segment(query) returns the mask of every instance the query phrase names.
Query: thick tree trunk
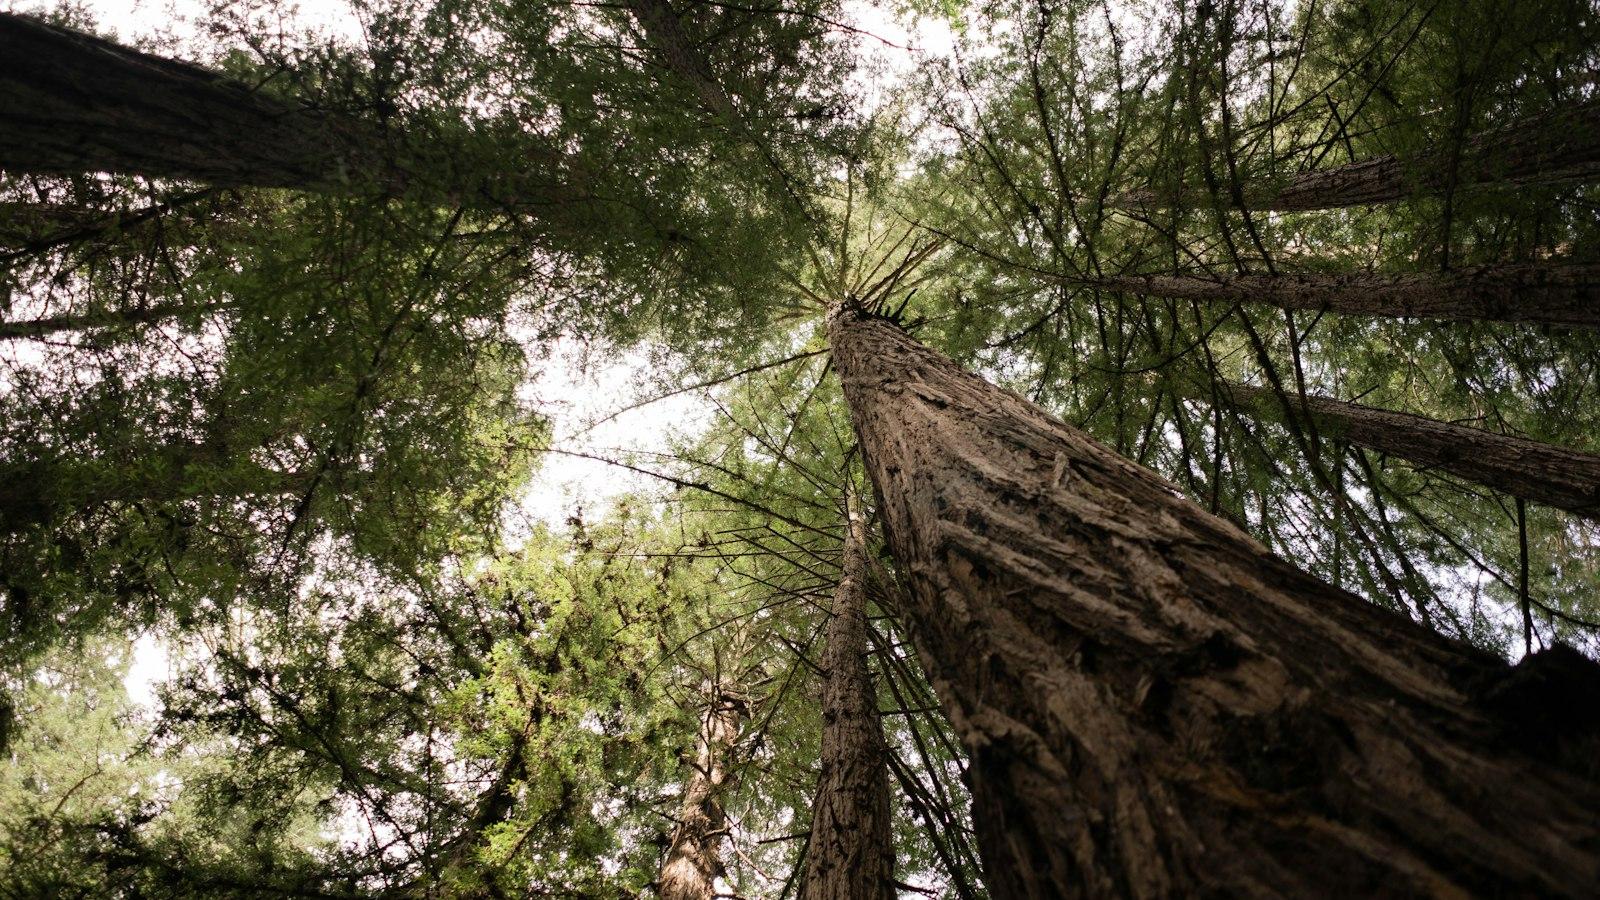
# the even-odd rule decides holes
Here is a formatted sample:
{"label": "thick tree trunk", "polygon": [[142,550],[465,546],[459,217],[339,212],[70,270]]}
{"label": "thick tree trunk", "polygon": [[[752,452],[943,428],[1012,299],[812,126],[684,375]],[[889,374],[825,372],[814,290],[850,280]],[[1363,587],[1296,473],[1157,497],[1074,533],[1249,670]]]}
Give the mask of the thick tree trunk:
{"label": "thick tree trunk", "polygon": [[[1279,188],[1245,184],[1243,199],[1245,207],[1264,210],[1299,211],[1390,203],[1412,195],[1437,194],[1449,189],[1494,184],[1561,184],[1600,178],[1600,104],[1592,103],[1545,114],[1467,139],[1456,162],[1441,148],[1407,159],[1386,155],[1292,177]],[[1172,199],[1141,192],[1120,197],[1117,202],[1123,206],[1163,205]],[[1200,198],[1188,198],[1185,203],[1202,202]]]}
{"label": "thick tree trunk", "polygon": [[1405,318],[1523,322],[1600,329],[1600,265],[1576,265],[1516,265],[1468,267],[1445,272],[1384,275],[1372,273],[1196,276],[1138,275],[1109,279],[1104,285],[1136,294],[1208,301],[1265,303],[1287,309],[1324,310],[1345,314]]}
{"label": "thick tree trunk", "polygon": [[71,174],[98,171],[192,180],[221,185],[334,189],[381,172],[388,155],[377,132],[360,124],[276,100],[259,91],[197,66],[146,54],[97,37],[16,14],[0,13],[0,167],[12,172]]}
{"label": "thick tree trunk", "polygon": [[711,900],[715,894],[715,881],[723,872],[720,849],[727,825],[721,797],[729,779],[728,756],[737,739],[747,707],[744,700],[714,686],[707,707],[703,710],[693,759],[685,786],[674,832],[659,874],[657,890],[660,900]]}
{"label": "thick tree trunk", "polygon": [[867,662],[866,588],[867,584],[866,533],[859,511],[851,502],[843,551],[843,573],[835,592],[824,657],[823,721],[819,780],[799,897],[803,900],[889,900],[895,896],[886,744]]}
{"label": "thick tree trunk", "polygon": [[[105,172],[196,181],[219,186],[273,187],[335,193],[364,191],[502,211],[508,206],[569,228],[583,227],[588,208],[605,202],[588,192],[589,178],[558,152],[531,137],[510,150],[492,150],[501,139],[475,137],[462,127],[447,141],[391,131],[376,124],[275,99],[250,86],[198,66],[137,51],[91,35],[16,14],[0,13],[0,169],[18,173],[65,174]],[[519,163],[514,171],[481,164],[483,149]]]}
{"label": "thick tree trunk", "polygon": [[[1600,876],[1600,774],[1577,763],[1595,750],[1594,700],[1571,688],[1600,689],[1594,664],[1568,651],[1546,651],[1516,669],[1315,579],[1272,555],[1238,528],[1182,499],[1174,487],[1021,399],[969,374],[885,321],[839,309],[829,323],[834,359],[880,501],[890,547],[910,582],[909,633],[970,759],[974,814],[989,885],[996,897],[1139,896],[1590,895]],[[1542,669],[1568,670],[1533,691]]]}
{"label": "thick tree trunk", "polygon": [[[1551,505],[1600,522],[1600,456],[1423,417],[1312,395],[1288,395],[1295,412],[1311,415],[1321,435],[1339,439],[1425,467],[1437,469],[1523,499]],[[1239,409],[1261,417],[1282,418],[1286,411],[1282,400],[1272,389],[1227,383],[1221,388]]]}

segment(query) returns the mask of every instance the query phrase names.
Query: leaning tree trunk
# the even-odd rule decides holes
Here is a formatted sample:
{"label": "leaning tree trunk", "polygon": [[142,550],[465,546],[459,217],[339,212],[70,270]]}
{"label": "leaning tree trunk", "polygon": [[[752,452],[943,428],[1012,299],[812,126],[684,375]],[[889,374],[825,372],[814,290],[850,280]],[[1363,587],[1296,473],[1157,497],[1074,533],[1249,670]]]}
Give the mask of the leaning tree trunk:
{"label": "leaning tree trunk", "polygon": [[42,339],[65,333],[79,333],[103,330],[121,331],[191,316],[205,315],[228,308],[226,303],[174,303],[166,305],[109,310],[76,314],[67,314],[9,321],[0,320],[0,341],[27,339]]}
{"label": "leaning tree trunk", "polygon": [[[437,125],[448,138],[403,133],[363,120],[273,98],[256,88],[195,65],[140,52],[88,34],[21,15],[0,12],[0,169],[16,173],[67,174],[106,172],[197,181],[220,186],[274,187],[337,193],[363,191],[501,211],[508,207],[575,229],[586,223],[590,208],[603,202],[586,188],[591,179],[561,153],[529,134],[517,138],[513,154],[500,137],[473,135],[463,126]],[[504,159],[517,159],[515,170],[506,170]]]}
{"label": "leaning tree trunk", "polygon": [[[1296,175],[1280,187],[1245,186],[1242,195],[1244,207],[1263,210],[1300,211],[1389,203],[1417,194],[1438,194],[1448,189],[1493,184],[1561,184],[1600,178],[1600,104],[1590,103],[1538,116],[1467,139],[1456,161],[1444,150],[1433,150],[1405,159],[1389,154],[1327,169]],[[1146,191],[1118,197],[1118,206],[1165,205],[1173,200]],[[1202,198],[1186,198],[1186,202],[1199,202]]]}
{"label": "leaning tree trunk", "polygon": [[865,612],[867,569],[865,528],[856,505],[847,498],[849,509],[840,582],[836,588],[824,655],[823,732],[818,785],[799,896],[803,900],[891,900],[895,897],[886,745],[867,662],[867,624]]}
{"label": "leaning tree trunk", "polygon": [[[1294,412],[1311,416],[1321,434],[1406,460],[1421,467],[1437,469],[1517,497],[1554,506],[1592,520],[1600,521],[1600,456],[1535,441],[1320,396],[1290,394],[1286,398]],[[1227,383],[1219,386],[1239,409],[1264,417],[1282,417],[1286,412],[1283,400],[1271,389]]]}
{"label": "leaning tree trunk", "polygon": [[707,707],[702,711],[694,758],[691,764],[672,838],[658,877],[657,890],[660,900],[711,900],[715,895],[715,881],[723,872],[720,849],[726,826],[722,795],[729,779],[729,755],[737,739],[747,707],[743,699],[713,685]]}
{"label": "leaning tree trunk", "polygon": [[1207,301],[1258,302],[1287,309],[1326,310],[1343,314],[1449,320],[1478,320],[1533,323],[1600,329],[1600,265],[1512,265],[1467,267],[1444,272],[1384,275],[1370,273],[1194,276],[1136,275],[1108,279],[1103,285],[1136,294]]}
{"label": "leaning tree trunk", "polygon": [[[1076,896],[1589,895],[1600,876],[1600,775],[1580,762],[1595,751],[1593,701],[1559,677],[1533,688],[1550,669],[1600,682],[1593,664],[1567,650],[1541,653],[1517,669],[1328,585],[1274,556],[1236,527],[1184,500],[1171,485],[1026,402],[971,375],[883,320],[841,308],[829,318],[833,356],[879,498],[890,547],[909,578],[908,631],[969,755],[975,822],[990,888],[999,898]],[[1567,715],[1588,719],[1581,733],[1562,730]]]}
{"label": "leaning tree trunk", "polygon": [[351,121],[273,99],[258,90],[200,67],[140,52],[97,37],[21,15],[0,12],[0,167],[12,172],[67,174],[100,171],[201,181],[214,184],[329,189],[381,171],[387,155],[378,132]]}

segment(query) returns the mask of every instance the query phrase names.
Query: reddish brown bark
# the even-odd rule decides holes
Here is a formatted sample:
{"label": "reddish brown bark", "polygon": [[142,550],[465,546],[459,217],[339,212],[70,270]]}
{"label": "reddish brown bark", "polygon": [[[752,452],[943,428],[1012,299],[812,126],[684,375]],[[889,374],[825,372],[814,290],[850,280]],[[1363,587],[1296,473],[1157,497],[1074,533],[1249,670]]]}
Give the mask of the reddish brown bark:
{"label": "reddish brown bark", "polygon": [[729,755],[738,737],[747,707],[742,699],[713,686],[707,707],[702,711],[696,744],[670,844],[658,877],[657,890],[660,900],[711,900],[715,895],[715,880],[724,872],[720,848],[726,829],[726,817],[722,803],[722,796],[729,780]]}
{"label": "reddish brown bark", "polygon": [[[1407,159],[1386,155],[1294,176],[1278,188],[1246,184],[1241,195],[1245,206],[1252,209],[1298,211],[1390,203],[1412,195],[1437,194],[1449,189],[1495,184],[1561,184],[1600,178],[1600,104],[1590,103],[1521,120],[1507,127],[1468,138],[1455,161],[1448,149],[1434,149]],[[1145,192],[1124,196],[1117,202],[1125,206],[1164,204],[1171,200]]]}
{"label": "reddish brown bark", "polygon": [[[1437,469],[1517,497],[1554,506],[1586,518],[1600,520],[1600,456],[1526,439],[1315,395],[1287,397],[1295,412],[1311,415],[1321,435],[1339,439],[1428,468]],[[1281,417],[1285,412],[1283,400],[1271,389],[1226,383],[1220,387],[1239,409],[1264,417]]]}
{"label": "reddish brown bark", "polygon": [[1600,329],[1600,265],[1576,265],[1515,265],[1466,267],[1445,272],[1386,275],[1368,273],[1195,276],[1139,275],[1110,279],[1105,286],[1142,295],[1225,302],[1259,302],[1287,309],[1326,310],[1343,314],[1425,319],[1524,322]]}
{"label": "reddish brown bark", "polygon": [[821,746],[819,780],[799,897],[804,900],[890,900],[895,897],[886,745],[867,662],[866,590],[867,586],[866,533],[858,511],[851,503],[843,552],[842,575],[834,596],[834,605],[827,631],[823,667],[826,673],[823,694],[824,731]]}
{"label": "reddish brown bark", "polygon": [[1592,703],[1551,708],[1540,692],[1517,692],[1541,667],[1555,664],[1595,683],[1594,664],[1566,653],[1540,654],[1516,669],[1315,579],[1271,554],[1238,528],[1184,500],[1172,486],[1023,400],[982,381],[884,321],[841,309],[829,319],[834,359],[880,501],[890,546],[911,587],[904,610],[911,638],[969,755],[975,822],[990,887],[996,897],[1154,896],[1589,895],[1600,874],[1597,772],[1572,763],[1595,751]]}

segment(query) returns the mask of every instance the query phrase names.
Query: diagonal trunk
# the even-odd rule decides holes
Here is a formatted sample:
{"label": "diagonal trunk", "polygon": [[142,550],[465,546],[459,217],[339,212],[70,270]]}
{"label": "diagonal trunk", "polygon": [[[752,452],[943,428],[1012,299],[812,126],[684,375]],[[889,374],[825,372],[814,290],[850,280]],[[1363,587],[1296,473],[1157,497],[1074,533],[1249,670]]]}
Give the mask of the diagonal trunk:
{"label": "diagonal trunk", "polygon": [[1326,310],[1343,314],[1407,318],[1523,322],[1600,329],[1600,265],[1514,265],[1466,267],[1445,272],[1386,275],[1367,273],[1333,274],[1228,275],[1216,277],[1157,275],[1130,275],[1107,280],[1102,286],[1141,295],[1208,301],[1265,303],[1287,309]]}
{"label": "diagonal trunk", "polygon": [[226,303],[175,303],[162,306],[142,307],[77,314],[69,314],[11,321],[0,321],[0,341],[22,339],[43,339],[66,332],[76,333],[104,329],[123,330],[192,315],[206,314],[228,308]]}
{"label": "diagonal trunk", "polygon": [[[1421,467],[1437,469],[1526,500],[1544,503],[1600,522],[1600,456],[1531,440],[1315,395],[1288,395],[1295,412],[1311,415],[1321,435],[1342,439],[1374,451],[1401,458]],[[1283,400],[1271,389],[1229,383],[1221,387],[1239,409],[1259,417],[1282,418],[1285,411]]]}
{"label": "diagonal trunk", "polygon": [[357,119],[274,98],[253,87],[192,64],[144,53],[89,34],[15,14],[0,13],[0,169],[15,173],[66,174],[105,172],[202,182],[213,185],[284,188],[333,193],[361,190],[497,210],[510,206],[546,218],[582,217],[575,209],[601,202],[581,186],[589,180],[558,152],[529,139],[516,147],[517,171],[490,171],[474,162],[486,141],[461,130],[456,141],[425,140]]}
{"label": "diagonal trunk", "polygon": [[1595,664],[1567,650],[1546,651],[1516,669],[1315,579],[1274,556],[1234,526],[1182,499],[1172,486],[1026,402],[971,375],[883,320],[840,309],[829,320],[834,359],[880,501],[890,547],[910,579],[909,632],[968,754],[976,824],[990,888],[1000,898],[1077,896],[1588,895],[1600,874],[1600,789],[1591,763],[1600,726],[1583,691],[1600,690]]}
{"label": "diagonal trunk", "polygon": [[714,686],[709,704],[702,712],[693,759],[670,844],[658,877],[657,892],[661,900],[711,900],[715,895],[715,881],[723,872],[720,848],[727,824],[721,799],[730,779],[729,756],[738,736],[747,708],[744,700]]}
{"label": "diagonal trunk", "polygon": [[[1300,211],[1390,203],[1417,194],[1438,194],[1453,188],[1489,185],[1563,184],[1600,178],[1600,103],[1591,103],[1534,117],[1467,139],[1456,162],[1446,150],[1433,150],[1405,160],[1389,154],[1327,169],[1298,174],[1277,188],[1246,184],[1243,191],[1244,207],[1263,210]],[[1133,207],[1169,204],[1172,200],[1145,191],[1119,197],[1116,204]],[[1191,204],[1204,201],[1196,197],[1184,200]]]}
{"label": "diagonal trunk", "polygon": [[62,174],[102,171],[201,181],[214,184],[329,189],[346,185],[352,177],[376,171],[387,156],[380,135],[358,123],[286,103],[204,68],[140,52],[97,37],[21,15],[0,12],[0,166],[11,172]]}
{"label": "diagonal trunk", "polygon": [[826,637],[821,768],[799,897],[803,900],[886,900],[895,897],[886,745],[867,662],[867,625],[865,611],[867,572],[865,528],[855,504],[851,502],[843,551],[843,568]]}

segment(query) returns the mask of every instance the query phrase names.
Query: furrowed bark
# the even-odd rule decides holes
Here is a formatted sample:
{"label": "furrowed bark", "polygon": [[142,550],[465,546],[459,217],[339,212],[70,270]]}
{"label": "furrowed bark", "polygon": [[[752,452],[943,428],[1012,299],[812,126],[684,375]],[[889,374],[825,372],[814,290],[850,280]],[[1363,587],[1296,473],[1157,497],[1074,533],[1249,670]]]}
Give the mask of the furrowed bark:
{"label": "furrowed bark", "polygon": [[[1566,184],[1600,178],[1600,104],[1591,103],[1541,115],[1467,139],[1455,164],[1447,150],[1437,149],[1405,159],[1390,154],[1295,176],[1279,187],[1245,184],[1242,205],[1253,210],[1302,211],[1389,203],[1414,195],[1438,194],[1448,189],[1492,185]],[[1173,199],[1146,191],[1118,197],[1115,204],[1126,207],[1171,205]],[[1189,205],[1204,202],[1201,197],[1185,198]]]}
{"label": "furrowed bark", "polygon": [[140,52],[91,35],[16,14],[0,13],[0,167],[15,173],[70,174],[99,171],[191,180],[219,184],[332,190],[381,170],[387,154],[377,133],[360,124],[286,103],[201,67]]}
{"label": "furrowed bark", "polygon": [[1445,272],[1386,275],[1369,273],[1194,276],[1150,275],[1123,276],[1106,281],[1105,286],[1141,295],[1221,302],[1255,302],[1296,310],[1326,310],[1342,314],[1443,320],[1524,322],[1582,328],[1600,328],[1600,265],[1512,265],[1466,267]]}
{"label": "furrowed bark", "polygon": [[824,728],[820,759],[821,769],[799,895],[802,900],[890,900],[895,897],[886,745],[867,661],[866,587],[867,583],[866,532],[858,510],[851,502],[843,551],[843,573],[835,592],[823,663],[826,675],[823,693]]}
{"label": "furrowed bark", "polygon": [[708,706],[703,711],[693,759],[670,844],[657,880],[657,892],[661,900],[711,900],[715,895],[715,881],[723,872],[720,848],[726,829],[726,819],[721,797],[729,778],[728,757],[737,739],[747,708],[743,699],[714,688]]}
{"label": "furrowed bark", "polygon": [[[1437,469],[1523,499],[1548,504],[1588,519],[1600,521],[1600,456],[1526,439],[1315,395],[1287,397],[1296,412],[1313,416],[1319,433],[1406,460],[1420,467]],[[1284,403],[1272,389],[1228,383],[1220,389],[1241,410],[1260,417],[1281,419],[1285,414]]]}
{"label": "furrowed bark", "polygon": [[833,356],[878,495],[890,547],[909,579],[909,632],[957,734],[969,753],[975,822],[989,886],[996,897],[1159,896],[1588,895],[1600,874],[1600,774],[1590,765],[1600,727],[1581,693],[1600,684],[1595,664],[1561,648],[1535,655],[1516,669],[1317,580],[1273,555],[1236,527],[1184,500],[1174,487],[1025,401],[970,374],[886,322],[842,307],[829,318]]}

